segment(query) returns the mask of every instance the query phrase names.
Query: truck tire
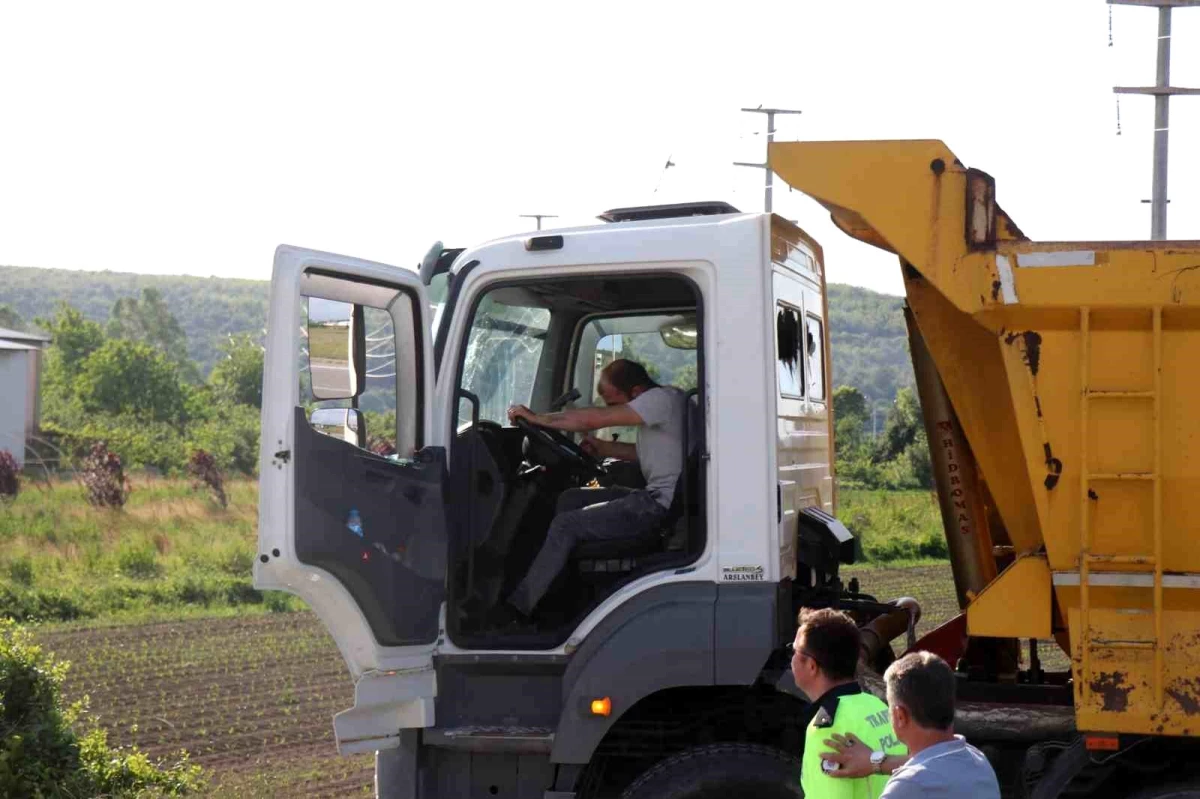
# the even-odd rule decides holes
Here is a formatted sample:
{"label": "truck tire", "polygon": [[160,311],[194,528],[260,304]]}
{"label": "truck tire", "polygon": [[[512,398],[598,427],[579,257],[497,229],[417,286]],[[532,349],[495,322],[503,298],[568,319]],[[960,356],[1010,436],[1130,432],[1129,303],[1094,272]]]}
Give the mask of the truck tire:
{"label": "truck tire", "polygon": [[804,799],[800,785],[800,759],[776,749],[761,745],[724,743],[696,747],[667,758],[646,771],[621,794],[621,799]]}

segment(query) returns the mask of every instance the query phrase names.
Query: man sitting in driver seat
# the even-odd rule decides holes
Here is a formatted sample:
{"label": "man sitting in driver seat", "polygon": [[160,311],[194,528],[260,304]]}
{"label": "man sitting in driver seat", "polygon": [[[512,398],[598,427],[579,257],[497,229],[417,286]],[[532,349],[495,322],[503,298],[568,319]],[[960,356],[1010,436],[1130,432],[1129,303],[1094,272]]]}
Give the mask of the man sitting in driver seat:
{"label": "man sitting in driver seat", "polygon": [[550,414],[537,414],[521,404],[508,410],[509,420],[523,418],[532,424],[569,432],[584,432],[619,426],[639,426],[636,444],[603,441],[589,435],[582,442],[583,449],[596,457],[638,461],[647,487],[639,490],[621,487],[568,489],[560,495],[555,516],[541,549],[523,579],[508,599],[509,605],[528,618],[564,565],[578,542],[637,537],[660,526],[671,505],[676,484],[683,467],[682,452],[687,397],[681,389],[656,385],[642,365],[626,359],[614,360],[601,371],[597,389],[606,406],[572,409]]}

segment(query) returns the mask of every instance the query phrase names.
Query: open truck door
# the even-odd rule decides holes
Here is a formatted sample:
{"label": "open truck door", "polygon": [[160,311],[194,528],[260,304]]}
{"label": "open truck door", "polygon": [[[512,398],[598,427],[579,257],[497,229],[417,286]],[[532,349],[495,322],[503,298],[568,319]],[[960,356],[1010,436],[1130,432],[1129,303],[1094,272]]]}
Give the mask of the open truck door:
{"label": "open truck door", "polygon": [[255,587],[296,593],[317,613],[336,642],[356,682],[355,707],[335,716],[335,731],[342,753],[395,747],[400,729],[432,726],[436,686],[432,663],[445,587],[447,536],[443,491],[446,471],[445,448],[432,426],[433,361],[427,296],[419,275],[411,270],[283,245],[276,252],[270,294],[268,338],[264,374],[260,459],[259,550],[254,573]]}

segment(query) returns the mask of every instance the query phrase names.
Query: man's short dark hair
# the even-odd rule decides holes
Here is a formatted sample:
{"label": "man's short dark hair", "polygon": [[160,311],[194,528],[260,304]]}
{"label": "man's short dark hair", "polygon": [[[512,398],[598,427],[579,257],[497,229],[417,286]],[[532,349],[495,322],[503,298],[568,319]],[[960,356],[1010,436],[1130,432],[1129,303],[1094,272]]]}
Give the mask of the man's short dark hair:
{"label": "man's short dark hair", "polygon": [[805,640],[804,644],[805,654],[812,658],[827,677],[837,680],[846,680],[855,678],[861,643],[861,633],[852,619],[843,612],[830,609],[803,609],[799,615],[799,627],[804,633]]}
{"label": "man's short dark hair", "polygon": [[891,664],[884,675],[889,703],[905,707],[916,724],[925,729],[949,730],[954,722],[956,681],[953,671],[945,661],[935,654],[923,651],[909,654]]}
{"label": "man's short dark hair", "polygon": [[650,376],[645,368],[637,362],[626,359],[617,359],[607,365],[601,372],[612,386],[626,394],[631,394],[635,388],[651,389],[657,385]]}

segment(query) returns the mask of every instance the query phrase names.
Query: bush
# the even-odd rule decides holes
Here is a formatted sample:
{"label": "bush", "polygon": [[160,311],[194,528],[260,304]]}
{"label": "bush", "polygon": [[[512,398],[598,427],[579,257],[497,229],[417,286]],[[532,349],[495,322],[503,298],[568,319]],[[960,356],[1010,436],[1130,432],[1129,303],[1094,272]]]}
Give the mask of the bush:
{"label": "bush", "polygon": [[260,418],[260,411],[252,406],[238,404],[218,403],[210,409],[209,417],[203,421],[193,425],[189,432],[188,443],[190,449],[201,449],[211,454],[220,469],[253,476],[257,472],[258,458]]}
{"label": "bush", "polygon": [[193,487],[198,488],[206,486],[212,493],[214,498],[223,509],[228,507],[228,499],[224,489],[224,479],[212,455],[202,449],[198,449],[193,452],[188,464],[188,471],[194,479]]}
{"label": "bush", "polygon": [[23,589],[0,585],[0,610],[5,615],[22,622],[51,620],[68,621],[91,615],[84,608],[80,602],[59,589]]}
{"label": "bush", "polygon": [[117,508],[123,507],[128,497],[130,489],[119,456],[109,450],[104,441],[97,441],[92,447],[90,452],[83,462],[80,471],[80,475],[88,495],[89,502],[95,506]]}
{"label": "bush", "polygon": [[264,599],[264,605],[271,613],[282,613],[295,611],[298,600],[294,600],[292,596],[286,592],[276,591],[263,591]]}
{"label": "bush", "polygon": [[159,570],[154,549],[149,546],[137,546],[130,543],[122,546],[118,553],[118,566],[121,573],[128,577],[135,579],[149,579],[157,576]]}
{"label": "bush", "polygon": [[0,450],[0,499],[8,499],[15,498],[19,492],[20,483],[19,478],[19,468],[13,455],[8,450]]}
{"label": "bush", "polygon": [[34,579],[34,568],[32,559],[27,555],[23,555],[13,559],[8,566],[8,571],[10,579],[15,583],[26,588],[32,586]]}
{"label": "bush", "polygon": [[0,795],[16,797],[83,797],[102,796],[131,797],[153,792],[159,795],[182,795],[200,787],[200,767],[188,765],[186,753],[181,753],[178,763],[165,767],[151,763],[144,754],[135,749],[114,749],[108,746],[104,732],[95,726],[80,738],[73,728],[86,714],[86,699],[67,706],[60,691],[69,664],[57,661],[32,642],[30,634],[8,618],[0,620]]}

